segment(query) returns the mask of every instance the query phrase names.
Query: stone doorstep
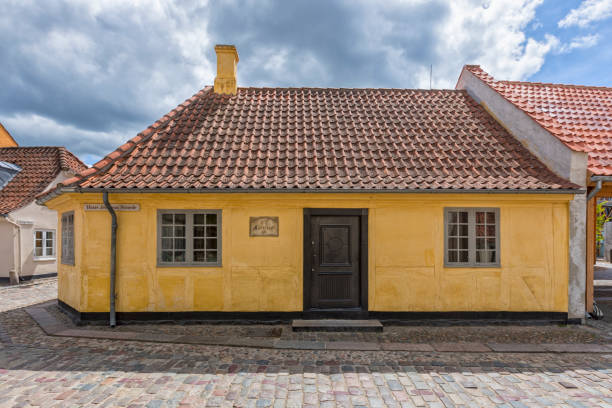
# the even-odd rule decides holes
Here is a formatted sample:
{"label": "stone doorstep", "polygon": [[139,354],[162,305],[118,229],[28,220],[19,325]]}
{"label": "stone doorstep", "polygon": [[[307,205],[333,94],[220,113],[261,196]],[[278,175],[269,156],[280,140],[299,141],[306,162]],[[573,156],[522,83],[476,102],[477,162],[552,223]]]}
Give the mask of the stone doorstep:
{"label": "stone doorstep", "polygon": [[114,340],[123,340],[145,342],[243,347],[306,350],[396,351],[415,352],[466,352],[483,353],[487,352],[518,353],[612,353],[612,345],[594,344],[551,344],[493,343],[430,343],[390,343],[335,341],[322,342],[316,341],[287,340],[280,338],[243,338],[219,336],[175,335],[168,334],[86,329],[76,329],[66,326],[41,306],[26,307],[26,311],[48,336],[69,337]]}

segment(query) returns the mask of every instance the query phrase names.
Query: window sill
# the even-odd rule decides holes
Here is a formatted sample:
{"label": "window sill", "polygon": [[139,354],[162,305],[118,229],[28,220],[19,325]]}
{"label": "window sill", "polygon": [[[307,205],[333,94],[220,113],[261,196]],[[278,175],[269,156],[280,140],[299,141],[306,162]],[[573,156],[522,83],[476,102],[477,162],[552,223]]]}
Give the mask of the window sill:
{"label": "window sill", "polygon": [[56,261],[57,258],[55,257],[33,257],[33,261]]}
{"label": "window sill", "polygon": [[178,264],[162,264],[158,263],[157,266],[159,268],[182,268],[186,267],[191,268],[197,267],[206,268],[218,268],[222,267],[222,264],[197,264],[192,263]]}
{"label": "window sill", "polygon": [[472,269],[501,269],[501,265],[499,264],[487,264],[477,265],[461,264],[457,265],[449,264],[444,264],[444,268],[452,268],[457,269],[455,268]]}

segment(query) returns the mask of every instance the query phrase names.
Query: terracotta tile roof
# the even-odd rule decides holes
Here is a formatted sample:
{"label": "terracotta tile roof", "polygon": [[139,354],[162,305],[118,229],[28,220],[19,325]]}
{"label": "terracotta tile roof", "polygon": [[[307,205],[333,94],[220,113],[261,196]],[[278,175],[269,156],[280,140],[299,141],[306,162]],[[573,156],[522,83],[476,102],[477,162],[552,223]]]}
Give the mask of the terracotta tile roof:
{"label": "terracotta tile roof", "polygon": [[550,171],[511,136],[464,91],[448,90],[268,88],[240,88],[235,96],[217,95],[207,86],[147,129],[78,176],[65,182],[66,190],[117,189],[211,189],[297,191],[336,190],[547,190],[579,188]]}
{"label": "terracotta tile roof", "polygon": [[464,67],[526,113],[552,134],[557,137],[572,150],[588,153],[588,170],[597,175],[612,175],[612,88],[587,86],[508,81],[500,81],[496,80],[479,66],[469,65]]}
{"label": "terracotta tile roof", "polygon": [[0,161],[14,164],[22,168],[0,191],[0,214],[6,214],[30,203],[51,184],[62,170],[78,173],[88,168],[79,159],[63,147],[8,147],[0,149]]}

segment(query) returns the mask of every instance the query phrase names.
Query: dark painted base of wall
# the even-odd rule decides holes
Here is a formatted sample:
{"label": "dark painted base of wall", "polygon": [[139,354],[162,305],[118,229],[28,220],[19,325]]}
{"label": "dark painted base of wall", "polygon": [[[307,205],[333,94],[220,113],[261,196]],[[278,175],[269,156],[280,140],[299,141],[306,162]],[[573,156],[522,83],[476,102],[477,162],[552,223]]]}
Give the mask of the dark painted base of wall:
{"label": "dark painted base of wall", "polygon": [[[57,277],[57,273],[51,273],[47,274],[34,275],[24,276],[20,276],[20,282],[26,282],[38,279],[46,278]],[[9,277],[0,277],[0,282],[4,283],[8,283],[9,281]]]}
{"label": "dark painted base of wall", "polygon": [[[288,323],[295,319],[336,318],[353,319],[378,319],[385,325],[515,325],[570,324],[581,324],[580,319],[568,319],[567,313],[555,312],[372,312],[343,312],[338,311],[330,312],[316,311],[310,312],[193,312],[117,312],[116,318],[119,323],[142,323],[146,322],[192,324],[200,323],[219,324],[234,324],[238,325],[253,324],[275,324]],[[108,324],[109,318],[109,313],[103,312],[80,312],[58,299],[59,306],[72,320],[76,325],[89,324]]]}

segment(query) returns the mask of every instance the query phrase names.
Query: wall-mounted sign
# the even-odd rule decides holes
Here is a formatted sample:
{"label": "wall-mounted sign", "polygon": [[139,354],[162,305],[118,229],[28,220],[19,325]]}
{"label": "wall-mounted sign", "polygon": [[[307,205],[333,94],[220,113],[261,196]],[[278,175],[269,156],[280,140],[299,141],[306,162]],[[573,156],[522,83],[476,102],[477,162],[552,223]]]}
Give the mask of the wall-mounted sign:
{"label": "wall-mounted sign", "polygon": [[[112,208],[116,211],[140,211],[140,204],[111,204]],[[87,211],[107,211],[107,210],[104,204],[84,204],[84,210]]]}
{"label": "wall-mounted sign", "polygon": [[266,216],[264,217],[250,217],[250,231],[249,235],[253,237],[263,237],[268,236],[275,237],[279,236],[279,217],[270,217]]}

